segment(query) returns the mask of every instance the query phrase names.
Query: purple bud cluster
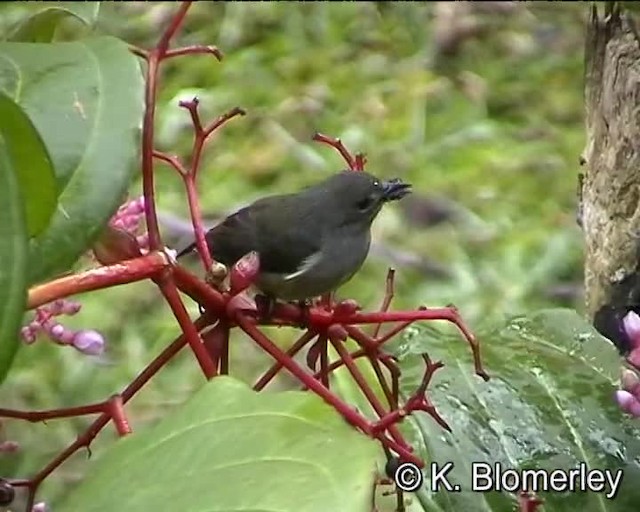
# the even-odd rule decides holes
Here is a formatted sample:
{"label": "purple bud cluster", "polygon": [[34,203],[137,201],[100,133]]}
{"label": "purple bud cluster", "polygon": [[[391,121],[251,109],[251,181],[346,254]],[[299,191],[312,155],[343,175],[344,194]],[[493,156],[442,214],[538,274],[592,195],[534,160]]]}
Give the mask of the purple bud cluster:
{"label": "purple bud cluster", "polygon": [[[615,397],[616,401],[622,410],[636,417],[640,418],[640,379],[636,373],[628,369],[624,369],[622,374],[621,383],[621,389],[615,392]],[[633,311],[629,311],[624,318],[622,323],[629,340],[629,346],[630,350],[626,358],[627,362],[632,366],[640,370],[640,317]]]}
{"label": "purple bud cluster", "polygon": [[61,345],[70,345],[86,355],[99,355],[103,353],[105,341],[101,334],[93,330],[85,330],[73,331],[57,321],[55,317],[62,315],[75,315],[81,308],[81,304],[67,299],[60,299],[36,309],[34,320],[21,329],[21,336],[24,342],[28,344],[35,342],[38,334],[44,333],[53,341]]}

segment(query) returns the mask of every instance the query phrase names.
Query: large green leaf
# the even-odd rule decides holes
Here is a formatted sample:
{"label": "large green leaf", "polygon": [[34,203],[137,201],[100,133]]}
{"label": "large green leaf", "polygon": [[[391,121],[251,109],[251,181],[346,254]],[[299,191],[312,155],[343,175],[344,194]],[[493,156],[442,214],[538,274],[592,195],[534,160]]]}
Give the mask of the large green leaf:
{"label": "large green leaf", "polygon": [[8,143],[0,131],[0,205],[2,205],[2,221],[0,221],[0,252],[0,383],[3,381],[10,367],[19,344],[18,333],[26,299],[27,231],[24,215],[21,195],[15,164],[12,158]]}
{"label": "large green leaf", "polygon": [[640,507],[640,425],[624,416],[613,401],[620,361],[615,349],[573,310],[542,310],[528,317],[515,318],[506,326],[481,335],[484,360],[492,378],[487,384],[473,374],[468,346],[458,338],[434,334],[435,330],[417,327],[391,347],[400,358],[403,372],[402,391],[406,395],[416,388],[420,380],[423,366],[416,354],[427,351],[433,359],[443,360],[447,366],[439,371],[430,388],[430,396],[442,415],[452,427],[453,434],[446,433],[426,414],[418,412],[408,425],[411,437],[428,464],[454,462],[454,469],[447,474],[451,483],[460,485],[462,492],[431,492],[428,484],[416,493],[412,510],[471,512],[481,511],[508,512],[514,510],[515,496],[505,492],[470,493],[471,464],[479,462],[499,463],[506,468],[555,470],[573,468],[585,461],[589,468],[623,470],[624,474],[621,487],[615,499],[607,499],[604,493],[586,492],[541,492],[546,512],[583,510],[588,511],[627,512]]}
{"label": "large green leaf", "polygon": [[0,43],[0,88],[23,108],[39,132],[53,161],[60,193],[57,209],[47,230],[31,242],[29,263],[30,283],[67,270],[97,237],[101,229],[120,203],[129,183],[136,160],[143,105],[143,81],[138,63],[122,41],[108,36],[69,43]]}
{"label": "large green leaf", "polygon": [[71,18],[76,19],[82,22],[86,25],[93,25],[97,19],[100,6],[99,2],[38,2],[32,4],[37,10],[18,27],[10,36],[10,40],[14,41],[29,42],[48,42],[52,41],[59,23],[63,20]]}
{"label": "large green leaf", "polygon": [[95,462],[84,482],[56,507],[56,511],[111,512],[163,511],[176,510],[195,512],[249,511],[308,512],[370,512],[377,444],[348,426],[332,409],[313,394],[298,392],[256,394],[244,384],[228,377],[219,377],[206,385],[179,410],[146,431],[138,432],[117,442],[105,455]]}
{"label": "large green leaf", "polygon": [[39,135],[29,119],[19,106],[0,91],[0,133],[4,138],[7,150],[10,154],[13,165],[13,171],[17,177],[21,192],[29,235],[34,236],[42,232],[47,226],[56,206],[57,196],[57,185],[52,164],[46,149]]}

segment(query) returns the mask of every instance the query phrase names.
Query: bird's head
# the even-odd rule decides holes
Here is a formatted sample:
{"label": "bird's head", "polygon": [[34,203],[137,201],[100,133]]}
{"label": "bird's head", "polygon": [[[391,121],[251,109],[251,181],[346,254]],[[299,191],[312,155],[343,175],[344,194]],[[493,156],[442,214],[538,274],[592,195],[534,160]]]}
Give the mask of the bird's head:
{"label": "bird's head", "polygon": [[328,213],[340,218],[339,224],[360,224],[368,228],[385,203],[401,199],[411,192],[411,185],[402,181],[398,178],[385,181],[363,171],[344,171],[334,175],[325,182],[325,191],[334,198],[333,205],[339,215]]}

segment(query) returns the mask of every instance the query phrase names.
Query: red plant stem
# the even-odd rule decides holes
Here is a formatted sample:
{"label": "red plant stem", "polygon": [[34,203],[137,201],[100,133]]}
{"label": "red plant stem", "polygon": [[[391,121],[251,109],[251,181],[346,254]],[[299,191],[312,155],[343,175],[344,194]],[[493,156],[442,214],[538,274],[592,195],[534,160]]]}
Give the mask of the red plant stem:
{"label": "red plant stem", "polygon": [[249,320],[246,316],[240,313],[236,315],[236,321],[246,334],[250,336],[258,345],[275,359],[292,374],[318,395],[331,405],[350,423],[361,430],[366,434],[370,434],[370,427],[369,423],[349,406],[329,391],[320,383],[307,373],[292,359],[284,353]]}
{"label": "red plant stem", "polygon": [[193,173],[184,174],[184,181],[191,218],[194,231],[196,247],[204,268],[205,273],[209,272],[213,266],[213,262],[205,236],[202,220],[201,212],[195,184],[195,179]]}
{"label": "red plant stem", "polygon": [[191,45],[189,46],[167,50],[164,57],[166,59],[177,57],[185,55],[202,54],[209,54],[215,56],[219,62],[223,59],[223,54],[221,50],[215,46],[199,45]]}
{"label": "red plant stem", "polygon": [[184,166],[177,155],[169,155],[163,152],[153,149],[153,157],[154,157],[168,164],[172,167],[182,176],[186,175],[188,171]]}
{"label": "red plant stem", "polygon": [[[354,326],[344,326],[348,334],[358,343],[364,348],[364,352],[368,357],[379,380],[384,393],[389,403],[390,407],[395,408],[398,406],[399,395],[398,390],[398,382],[400,371],[397,365],[389,355],[381,353],[377,348],[381,345],[377,340],[373,340],[361,330]],[[379,365],[379,361],[388,369],[392,381],[392,385],[390,389]]]}
{"label": "red plant stem", "polygon": [[327,370],[328,366],[328,339],[325,333],[319,336],[318,342],[320,353],[320,369],[321,381],[324,386],[328,389],[330,389],[330,385],[329,374]]}
{"label": "red plant stem", "polygon": [[224,375],[228,375],[229,371],[229,339],[230,329],[228,323],[224,320],[220,318],[221,327],[223,330],[223,334],[221,346],[220,357],[220,374]]}
{"label": "red plant stem", "polygon": [[[389,268],[387,273],[385,287],[385,293],[383,301],[379,311],[383,312],[387,312],[394,297],[395,281],[395,269]],[[383,323],[378,323],[375,327],[372,336],[373,338],[377,338],[381,327]]]}
{"label": "red plant stem", "polygon": [[405,329],[415,321],[407,321],[398,324],[393,327],[383,335],[375,339],[376,344],[381,345],[388,341],[400,332]]}
{"label": "red plant stem", "polygon": [[333,138],[326,135],[319,133],[315,133],[312,140],[322,143],[326,144],[332,147],[338,151],[348,165],[349,169],[354,170],[356,169],[356,163],[354,158],[351,154],[346,148],[342,142],[339,138]]}
{"label": "red plant stem", "polygon": [[[260,378],[254,385],[253,388],[256,392],[262,390],[276,375],[282,368],[283,366],[280,361],[276,361]],[[291,347],[286,351],[286,355],[290,358],[292,358],[306,345],[316,337],[317,333],[310,331],[305,331]]]}
{"label": "red plant stem", "polygon": [[11,418],[25,420],[33,423],[42,421],[93,414],[105,412],[108,408],[107,407],[108,400],[102,402],[74,407],[64,408],[52,410],[34,411],[24,411],[0,408],[0,417],[7,418]]}
{"label": "red plant stem", "polygon": [[169,275],[157,281],[159,286],[183,332],[199,364],[201,369],[208,380],[216,375],[216,368],[211,358],[205,348],[198,331],[193,324],[181,299],[175,284]]}
{"label": "red plant stem", "polygon": [[147,62],[147,68],[145,94],[145,111],[143,120],[142,141],[142,163],[143,193],[145,200],[145,218],[148,234],[150,251],[159,250],[162,246],[162,242],[159,229],[155,200],[154,180],[153,157],[154,125],[159,64],[163,52],[157,48],[150,52]]}
{"label": "red plant stem", "polygon": [[[30,490],[27,511],[32,508],[36,490],[42,481],[79,449],[89,446],[92,441],[110,420],[109,413],[103,413],[69,446],[29,480],[22,480],[14,485],[27,486]],[[183,334],[175,340],[158,355],[120,394],[123,404],[127,403],[157,372],[181,350],[186,345],[186,338]],[[195,323],[196,328],[203,328],[208,318],[201,317]]]}
{"label": "red plant stem", "polygon": [[172,265],[164,252],[153,252],[143,256],[128,260],[112,265],[99,267],[75,274],[68,275],[48,282],[31,287],[28,292],[27,309],[33,309],[58,299],[89,291],[106,288],[142,280],[156,276],[164,269]]}
{"label": "red plant stem", "polygon": [[[381,418],[386,413],[382,404],[362,374],[349,353],[340,340],[330,337],[329,339],[355,381],[371,405],[377,415]],[[407,447],[408,446],[397,429],[394,425],[389,425],[388,431],[396,442]]]}
{"label": "red plant stem", "polygon": [[162,35],[156,46],[156,49],[160,56],[164,58],[165,54],[168,52],[168,48],[170,41],[181,25],[192,2],[190,1],[183,1],[180,6],[175,15],[171,18],[171,22]]}
{"label": "red plant stem", "polygon": [[472,350],[474,360],[475,372],[486,381],[489,380],[488,374],[484,371],[480,355],[479,345],[475,337],[466,326],[455,310],[451,308],[434,308],[415,311],[406,311],[370,313],[355,313],[346,318],[334,318],[333,321],[337,323],[350,324],[362,324],[375,323],[380,321],[387,322],[429,320],[444,320],[454,324],[466,339]]}
{"label": "red plant stem", "polygon": [[162,241],[159,228],[155,200],[154,173],[153,162],[154,124],[157,94],[159,67],[160,63],[165,57],[171,39],[179,28],[190,6],[191,1],[183,1],[166,29],[162,34],[155,48],[148,53],[145,94],[145,109],[143,121],[142,140],[142,165],[143,193],[145,200],[145,217],[149,240],[150,250],[155,251],[162,247]]}
{"label": "red plant stem", "polygon": [[114,395],[108,402],[108,412],[115,426],[119,436],[124,436],[132,433],[132,430],[126,416],[124,409],[122,396],[118,395]]}

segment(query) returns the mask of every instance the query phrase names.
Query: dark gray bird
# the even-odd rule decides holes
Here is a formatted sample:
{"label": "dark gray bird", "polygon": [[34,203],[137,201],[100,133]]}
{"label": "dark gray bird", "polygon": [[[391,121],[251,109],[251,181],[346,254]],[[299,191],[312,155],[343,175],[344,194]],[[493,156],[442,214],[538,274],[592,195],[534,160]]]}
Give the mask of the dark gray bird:
{"label": "dark gray bird", "polygon": [[[249,252],[256,251],[260,259],[260,273],[255,285],[267,296],[287,301],[310,299],[333,291],[346,282],[359,270],[367,256],[371,241],[370,226],[385,203],[402,198],[410,192],[411,185],[397,179],[382,181],[367,173],[358,171],[343,171],[297,193],[265,197],[238,211],[207,232],[205,238],[213,259],[229,267]],[[178,254],[178,258],[194,250],[196,244],[192,244]]]}

